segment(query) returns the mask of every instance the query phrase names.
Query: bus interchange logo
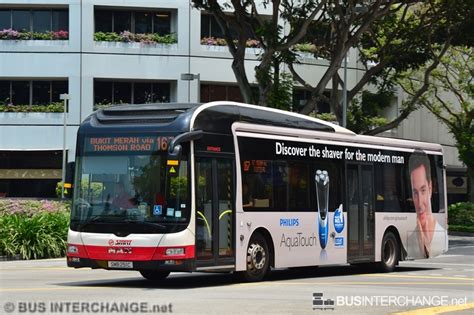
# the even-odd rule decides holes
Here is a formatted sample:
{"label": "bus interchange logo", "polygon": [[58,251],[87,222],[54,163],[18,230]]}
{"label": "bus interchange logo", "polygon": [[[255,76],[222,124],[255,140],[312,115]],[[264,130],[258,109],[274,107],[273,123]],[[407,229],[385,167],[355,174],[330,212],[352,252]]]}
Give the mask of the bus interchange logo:
{"label": "bus interchange logo", "polygon": [[335,301],[332,299],[323,299],[323,293],[313,293],[313,310],[334,310]]}

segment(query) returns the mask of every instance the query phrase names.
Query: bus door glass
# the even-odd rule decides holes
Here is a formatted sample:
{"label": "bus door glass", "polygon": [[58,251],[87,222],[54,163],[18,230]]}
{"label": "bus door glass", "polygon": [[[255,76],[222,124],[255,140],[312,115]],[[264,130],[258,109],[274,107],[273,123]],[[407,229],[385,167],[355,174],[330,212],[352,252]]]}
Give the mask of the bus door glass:
{"label": "bus door glass", "polygon": [[222,264],[224,260],[233,259],[233,232],[234,202],[233,160],[229,159],[205,157],[198,157],[196,161],[196,251],[196,256],[198,260],[198,265],[207,265]]}
{"label": "bus door glass", "polygon": [[374,200],[373,171],[373,167],[370,165],[356,164],[347,164],[347,199],[349,233],[348,252],[348,258],[349,262],[366,261],[374,261],[375,223]]}

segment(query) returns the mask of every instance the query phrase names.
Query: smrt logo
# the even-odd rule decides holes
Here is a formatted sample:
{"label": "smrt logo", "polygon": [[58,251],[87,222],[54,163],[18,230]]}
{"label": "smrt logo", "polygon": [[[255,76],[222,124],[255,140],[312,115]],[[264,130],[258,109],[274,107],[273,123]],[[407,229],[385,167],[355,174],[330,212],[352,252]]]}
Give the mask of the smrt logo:
{"label": "smrt logo", "polygon": [[111,239],[108,241],[108,245],[111,246],[130,246],[132,242],[132,240],[115,240],[115,241]]}

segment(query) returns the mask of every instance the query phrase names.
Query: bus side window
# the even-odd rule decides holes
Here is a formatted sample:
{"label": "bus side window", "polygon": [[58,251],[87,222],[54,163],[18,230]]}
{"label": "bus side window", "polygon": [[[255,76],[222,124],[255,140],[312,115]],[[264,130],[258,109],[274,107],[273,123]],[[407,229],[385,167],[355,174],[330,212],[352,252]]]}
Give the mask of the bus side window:
{"label": "bus side window", "polygon": [[249,189],[249,185],[247,182],[243,181],[242,186],[242,205],[245,209],[246,208],[254,207],[254,199]]}

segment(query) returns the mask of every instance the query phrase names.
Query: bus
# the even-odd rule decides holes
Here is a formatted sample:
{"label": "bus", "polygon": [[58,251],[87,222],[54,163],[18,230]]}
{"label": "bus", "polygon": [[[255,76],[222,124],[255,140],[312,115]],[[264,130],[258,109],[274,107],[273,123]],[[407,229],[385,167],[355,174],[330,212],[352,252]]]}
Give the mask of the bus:
{"label": "bus", "polygon": [[380,271],[390,272],[403,260],[432,258],[447,251],[447,215],[445,170],[441,145],[397,139],[359,135],[337,125],[304,115],[253,105],[222,101],[202,104],[156,104],[115,106],[93,112],[78,129],[71,219],[68,234],[67,263],[69,267],[139,271],[144,278],[155,281],[166,278],[170,272],[233,272],[244,281],[261,281],[272,269],[347,264],[374,264]]}

